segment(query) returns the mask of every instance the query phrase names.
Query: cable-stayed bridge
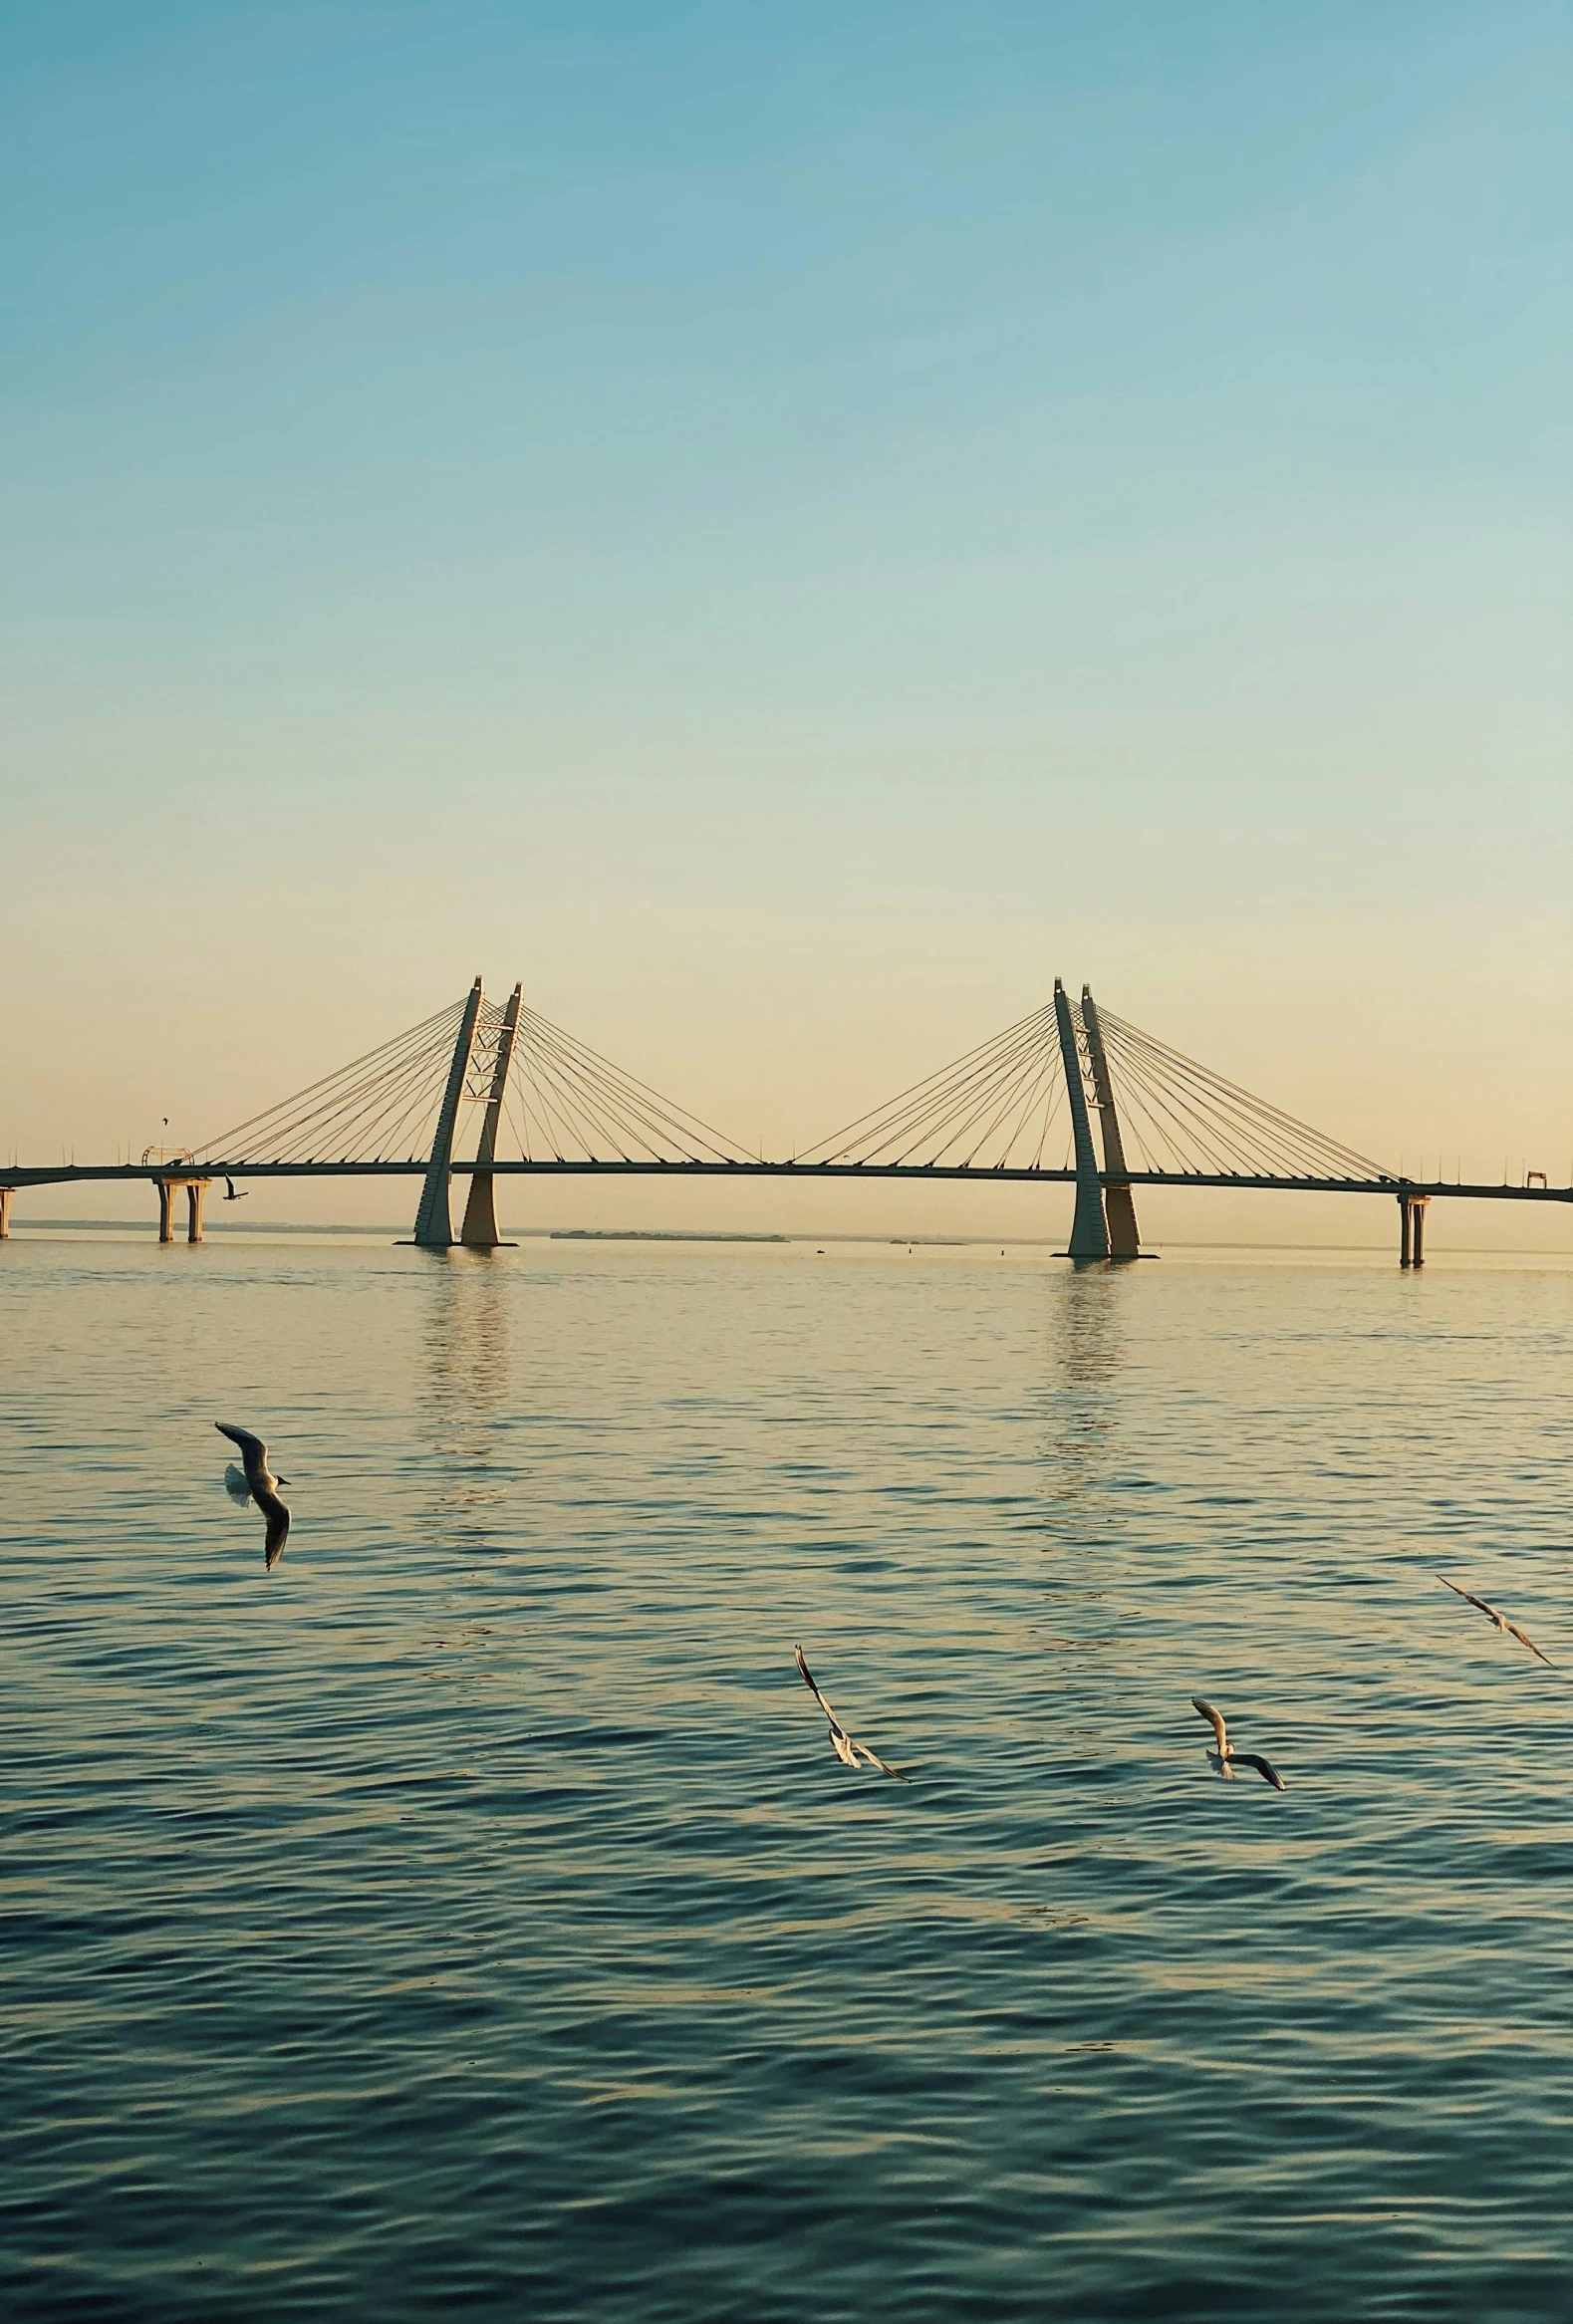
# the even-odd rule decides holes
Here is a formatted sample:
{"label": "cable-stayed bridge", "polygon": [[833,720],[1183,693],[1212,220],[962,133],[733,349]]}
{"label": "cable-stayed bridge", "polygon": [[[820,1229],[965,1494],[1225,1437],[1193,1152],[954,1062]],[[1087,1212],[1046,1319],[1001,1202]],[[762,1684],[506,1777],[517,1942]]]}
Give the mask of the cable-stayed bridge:
{"label": "cable-stayed bridge", "polygon": [[[17,1187],[135,1178],[158,1189],[161,1240],[173,1240],[176,1196],[186,1194],[188,1240],[201,1241],[204,1197],[214,1180],[261,1179],[407,1175],[421,1178],[412,1242],[430,1248],[497,1248],[496,1178],[513,1174],[618,1174],[949,1179],[976,1183],[1063,1182],[1075,1189],[1066,1256],[1087,1263],[1141,1258],[1137,1189],[1176,1185],[1391,1195],[1399,1204],[1401,1265],[1423,1264],[1426,1207],[1434,1197],[1573,1201],[1573,1193],[1530,1171],[1523,1185],[1413,1179],[1326,1136],[1099,1006],[1086,986],[1075,1003],[1057,978],[1051,1002],[790,1160],[754,1155],[526,1006],[517,984],[502,1008],[487,1000],[479,977],[465,997],[317,1083],[193,1149],[148,1149],[136,1163],[0,1167],[0,1237]],[[467,1183],[461,1225],[455,1237],[449,1196],[455,1176]]]}

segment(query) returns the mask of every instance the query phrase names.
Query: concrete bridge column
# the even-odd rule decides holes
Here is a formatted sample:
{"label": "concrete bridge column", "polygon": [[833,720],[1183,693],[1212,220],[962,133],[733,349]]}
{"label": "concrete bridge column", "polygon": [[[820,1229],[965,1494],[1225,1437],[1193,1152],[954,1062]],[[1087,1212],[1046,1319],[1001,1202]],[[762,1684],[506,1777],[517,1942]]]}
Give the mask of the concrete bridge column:
{"label": "concrete bridge column", "polygon": [[9,1239],[10,1233],[9,1221],[11,1201],[14,1188],[4,1185],[0,1190],[0,1239]]}
{"label": "concrete bridge column", "polygon": [[187,1241],[194,1244],[203,1241],[203,1211],[205,1194],[210,1181],[204,1177],[180,1175],[160,1176],[156,1181],[159,1197],[159,1241],[166,1244],[174,1241],[174,1198],[178,1189],[184,1188],[187,1200]]}
{"label": "concrete bridge column", "polygon": [[1111,1258],[1123,1261],[1142,1257],[1140,1235],[1131,1184],[1123,1175],[1127,1167],[1119,1119],[1098,1012],[1089,986],[1082,987],[1081,1014],[1086,1033],[1103,1144],[1105,1172],[1103,1195]]}
{"label": "concrete bridge column", "polygon": [[477,976],[464,1005],[414,1226],[413,1243],[420,1247],[446,1249],[452,1246],[449,1189],[451,1155],[458,1110],[463,1095],[482,998],[482,980]]}
{"label": "concrete bridge column", "polygon": [[1424,1235],[1426,1211],[1431,1196],[1405,1192],[1398,1197],[1401,1213],[1401,1269],[1424,1267]]}
{"label": "concrete bridge column", "polygon": [[1076,1177],[1076,1194],[1072,1228],[1066,1254],[1073,1259],[1109,1259],[1110,1247],[1099,1169],[1091,1136],[1080,1054],[1069,1003],[1060,979],[1055,978],[1054,1005],[1072,1127]]}
{"label": "concrete bridge column", "polygon": [[522,999],[522,984],[515,983],[499,1033],[487,1106],[476,1154],[476,1166],[471,1175],[460,1239],[463,1246],[490,1250],[500,1246],[495,1204],[494,1173],[487,1165],[494,1160],[502,1107],[511,1063]]}

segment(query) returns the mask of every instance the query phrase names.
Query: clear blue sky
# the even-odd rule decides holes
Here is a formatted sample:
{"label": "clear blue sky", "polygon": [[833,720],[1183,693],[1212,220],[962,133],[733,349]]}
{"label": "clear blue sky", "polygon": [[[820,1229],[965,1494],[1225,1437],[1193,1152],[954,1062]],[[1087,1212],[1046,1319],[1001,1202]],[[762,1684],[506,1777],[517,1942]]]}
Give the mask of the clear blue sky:
{"label": "clear blue sky", "polygon": [[0,874],[8,1150],[96,1152],[167,1111],[196,1137],[433,1010],[480,969],[742,1136],[806,1140],[1085,974],[1118,1010],[1368,1149],[1543,1159],[1561,1175],[1573,1151],[1570,786],[1570,15],[1539,0],[933,6],[99,5],[13,0],[2,61],[5,822]]}

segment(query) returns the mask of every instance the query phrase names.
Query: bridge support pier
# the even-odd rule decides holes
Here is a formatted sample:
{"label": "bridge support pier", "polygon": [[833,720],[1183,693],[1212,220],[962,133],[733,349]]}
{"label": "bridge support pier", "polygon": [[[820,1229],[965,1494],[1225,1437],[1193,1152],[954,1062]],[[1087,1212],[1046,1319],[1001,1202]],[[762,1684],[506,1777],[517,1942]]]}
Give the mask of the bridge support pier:
{"label": "bridge support pier", "polygon": [[170,1176],[156,1179],[159,1201],[159,1242],[166,1244],[174,1242],[174,1198],[177,1190],[183,1187],[187,1197],[187,1240],[194,1245],[203,1241],[203,1212],[206,1189],[210,1181],[204,1177]]}
{"label": "bridge support pier", "polygon": [[0,1187],[0,1239],[10,1239],[10,1211],[13,1188],[9,1185]]}
{"label": "bridge support pier", "polygon": [[1431,1197],[1423,1194],[1418,1195],[1405,1192],[1398,1197],[1401,1214],[1401,1269],[1420,1268],[1424,1266],[1424,1237],[1426,1210]]}
{"label": "bridge support pier", "polygon": [[1069,1001],[1060,978],[1055,978],[1054,1003],[1071,1119],[1076,1172],[1076,1195],[1072,1229],[1065,1255],[1075,1260],[1108,1260],[1110,1243],[1105,1217],[1101,1181],[1090,1129],[1080,1052]]}

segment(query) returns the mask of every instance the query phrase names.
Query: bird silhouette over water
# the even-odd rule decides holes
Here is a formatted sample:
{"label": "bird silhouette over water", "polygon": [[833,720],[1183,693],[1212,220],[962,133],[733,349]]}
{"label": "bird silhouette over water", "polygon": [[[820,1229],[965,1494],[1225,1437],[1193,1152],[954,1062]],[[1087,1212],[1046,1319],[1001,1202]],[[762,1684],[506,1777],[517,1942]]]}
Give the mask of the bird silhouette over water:
{"label": "bird silhouette over water", "polygon": [[1549,1668],[1556,1667],[1523,1630],[1487,1602],[1463,1590],[1440,1574],[1437,1578],[1466,1602],[1487,1616],[1497,1630],[1512,1636]]}
{"label": "bird silhouette over water", "polygon": [[1193,1706],[1213,1727],[1217,1748],[1207,1754],[1209,1762],[1226,1779],[1232,1779],[1236,1768],[1242,1766],[1251,1768],[1276,1790],[1282,1792],[1285,1788],[1283,1781],[1271,1763],[1259,1755],[1234,1751],[1229,1748],[1225,1716],[1205,1698],[1191,1697]]}
{"label": "bird silhouette over water", "polygon": [[251,1498],[266,1518],[265,1569],[271,1573],[282,1554],[290,1527],[290,1511],[278,1496],[277,1485],[291,1481],[271,1473],[267,1463],[267,1445],[258,1435],[227,1423],[215,1423],[216,1428],[239,1447],[244,1464],[242,1477],[231,1467],[226,1473],[226,1484],[237,1499]]}
{"label": "bird silhouette over water", "polygon": [[829,1722],[829,1739],[839,1759],[847,1766],[856,1768],[865,1761],[898,1781],[909,1781],[906,1776],[886,1762],[868,1746],[853,1739],[841,1723],[811,1676],[800,1645],[795,1650],[795,1667]]}

